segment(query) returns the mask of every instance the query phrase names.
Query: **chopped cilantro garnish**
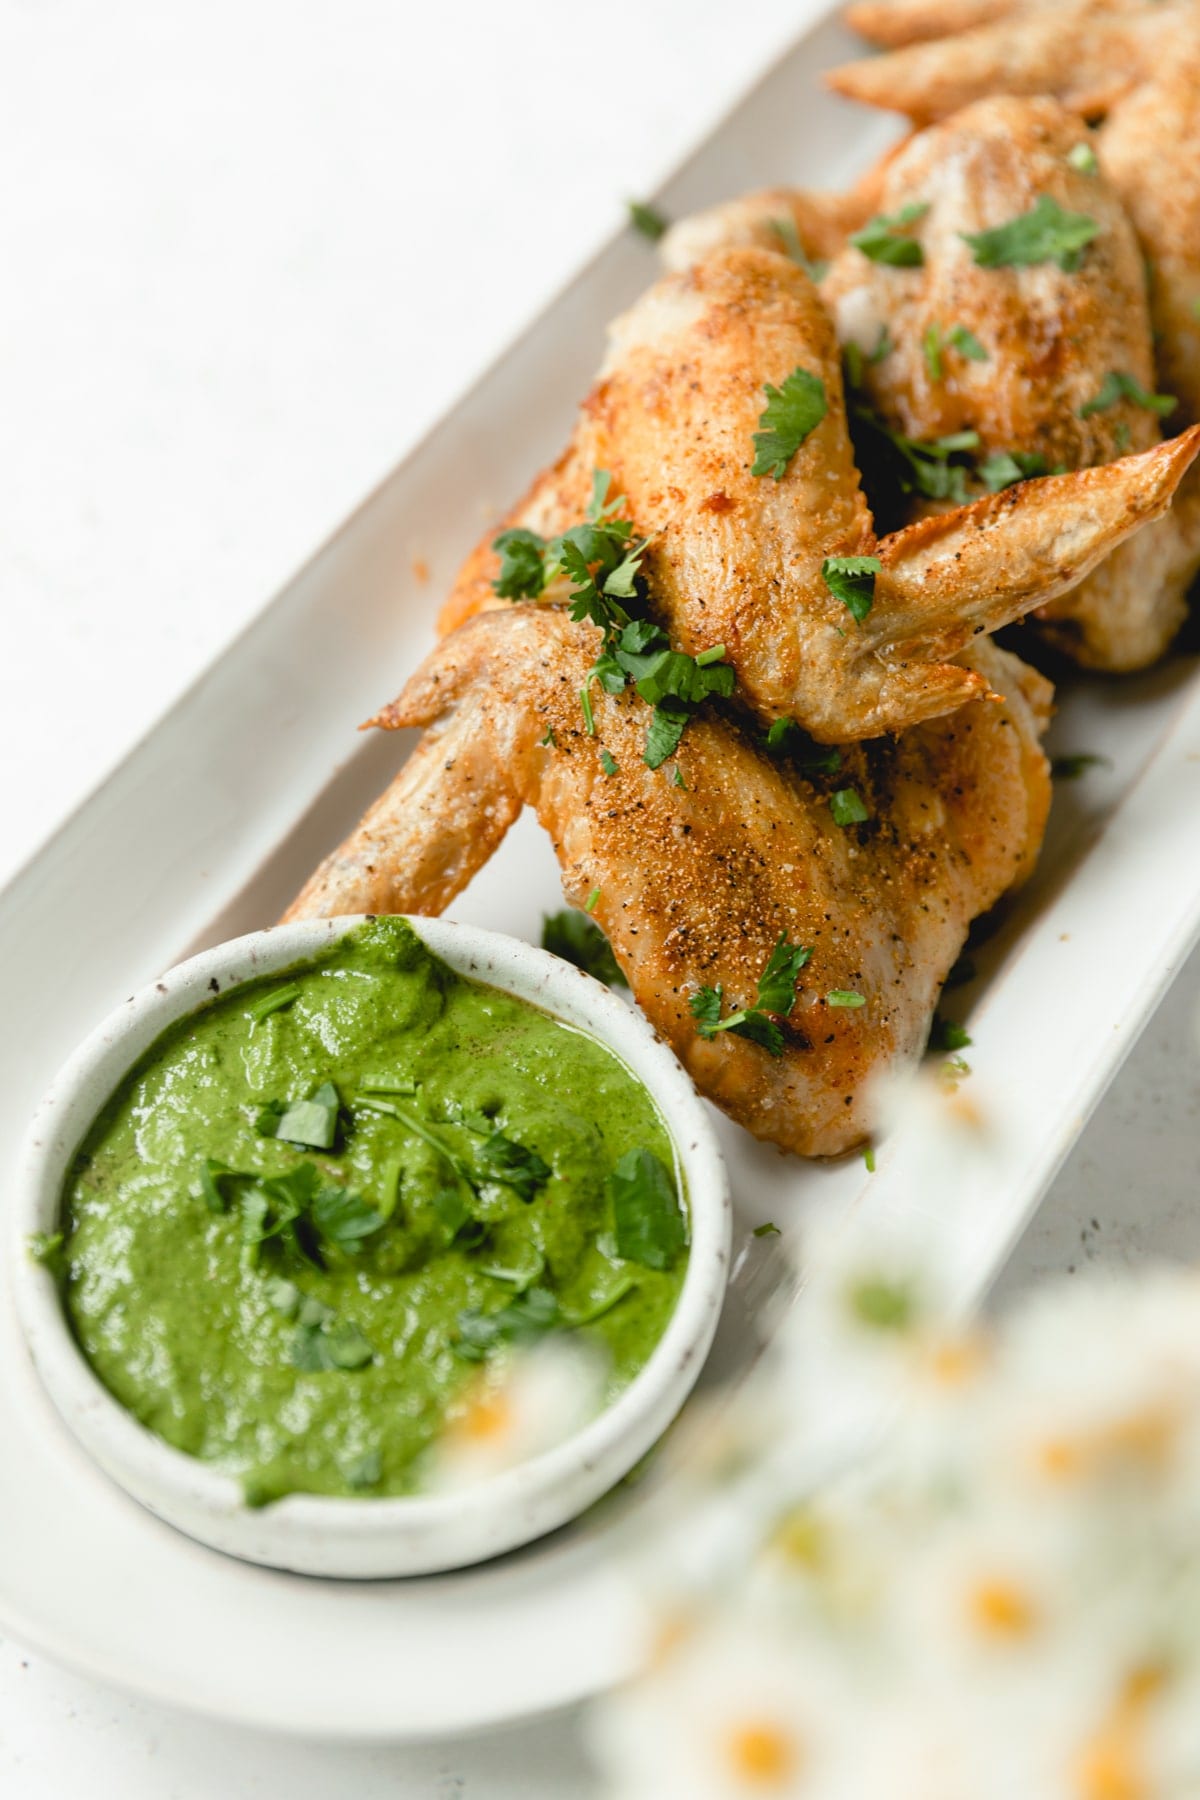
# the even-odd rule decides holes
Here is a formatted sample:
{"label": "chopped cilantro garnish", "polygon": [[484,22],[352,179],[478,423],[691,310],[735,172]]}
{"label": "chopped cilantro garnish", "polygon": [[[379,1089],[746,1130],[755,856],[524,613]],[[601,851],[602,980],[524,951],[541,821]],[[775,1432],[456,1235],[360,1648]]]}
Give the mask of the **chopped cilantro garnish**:
{"label": "chopped cilantro garnish", "polygon": [[1101,231],[1099,223],[1089,216],[1066,211],[1049,195],[1041,195],[1029,211],[995,228],[978,233],[960,233],[971,249],[977,266],[988,268],[1034,265],[1054,261],[1066,272],[1072,272],[1079,267],[1084,249]]}
{"label": "chopped cilantro garnish", "polygon": [[289,1103],[278,1119],[273,1135],[281,1140],[305,1147],[331,1149],[336,1138],[341,1099],[332,1083],[322,1083],[307,1099]]}
{"label": "chopped cilantro garnish", "polygon": [[673,771],[672,784],[677,788],[686,791],[686,783],[677,762]]}
{"label": "chopped cilantro garnish", "polygon": [[843,828],[868,821],[871,815],[857,791],[853,787],[836,790],[830,797],[830,810],[834,823]]}
{"label": "chopped cilantro garnish", "polygon": [[779,1227],[772,1222],[764,1222],[753,1229],[752,1235],[756,1238],[762,1238],[774,1235],[782,1235]]}
{"label": "chopped cilantro garnish", "polygon": [[310,1217],[322,1237],[352,1255],[361,1251],[364,1239],[381,1230],[385,1223],[384,1215],[359,1195],[342,1188],[330,1186],[318,1193],[312,1201]]}
{"label": "chopped cilantro garnish", "polygon": [[938,322],[934,321],[927,328],[922,341],[926,365],[931,381],[941,382],[944,374],[943,353],[948,349],[956,350],[967,360],[980,362],[989,360],[988,352],[973,333],[960,323],[945,331]]}
{"label": "chopped cilantro garnish", "polygon": [[1046,475],[1047,469],[1045,457],[1039,453],[996,452],[978,465],[977,474],[989,492],[999,492],[1016,483],[1029,478]]}
{"label": "chopped cilantro garnish", "polygon": [[608,1194],[613,1212],[617,1256],[660,1271],[670,1268],[687,1241],[686,1221],[672,1175],[651,1151],[636,1148],[622,1155],[608,1178]]}
{"label": "chopped cilantro garnish", "polygon": [[1079,410],[1079,417],[1087,418],[1098,412],[1106,411],[1125,400],[1163,416],[1174,410],[1178,403],[1175,396],[1148,392],[1128,373],[1121,371],[1109,371],[1105,376],[1098,393]]}
{"label": "chopped cilantro garnish", "polygon": [[559,1326],[562,1321],[557,1299],[549,1289],[533,1286],[498,1311],[489,1314],[470,1308],[459,1314],[457,1324],[458,1335],[454,1345],[455,1352],[465,1360],[479,1362],[502,1345],[529,1342]]}
{"label": "chopped cilantro garnish", "polygon": [[1059,780],[1077,780],[1093,767],[1112,767],[1111,759],[1104,755],[1096,753],[1069,753],[1052,758],[1051,767],[1052,776]]}
{"label": "chopped cilantro garnish", "polygon": [[513,1140],[498,1130],[493,1130],[479,1150],[479,1158],[485,1177],[512,1188],[525,1203],[531,1202],[538,1187],[544,1184],[552,1172],[550,1167],[536,1151]]}
{"label": "chopped cilantro garnish", "polygon": [[296,983],[290,983],[262,994],[249,1004],[246,1009],[247,1014],[256,1024],[272,1014],[289,1007],[301,996],[302,988]]}
{"label": "chopped cilantro garnish", "polygon": [[1095,174],[1098,169],[1098,159],[1090,143],[1081,140],[1068,154],[1067,161],[1078,172],[1086,174]]}
{"label": "chopped cilantro garnish", "polygon": [[882,570],[882,561],[876,556],[827,557],[823,562],[821,572],[824,585],[834,596],[842,601],[856,621],[861,624],[868,616],[872,608],[876,577]]}
{"label": "chopped cilantro garnish", "polygon": [[866,1004],[865,996],[852,990],[840,990],[836,989],[830,991],[825,997],[828,1005],[835,1008],[856,1009],[862,1007]]}
{"label": "chopped cilantro garnish", "polygon": [[865,1166],[868,1173],[874,1174],[876,1171],[876,1162],[874,1146],[868,1143],[863,1146],[863,1157]]}
{"label": "chopped cilantro garnish", "polygon": [[724,999],[722,986],[701,988],[689,997],[689,1005],[701,1037],[711,1040],[718,1032],[728,1031],[750,1039],[777,1057],[783,1054],[784,1038],[777,1020],[788,1017],[794,1005],[796,981],[813,954],[813,948],[791,944],[782,933],[758,981],[755,1004],[721,1018]]}
{"label": "chopped cilantro garnish", "polygon": [[611,777],[619,772],[619,766],[615,759],[606,748],[602,748],[600,754],[601,765],[605,775]]}
{"label": "chopped cilantro garnish", "polygon": [[546,558],[547,542],[534,531],[523,528],[513,528],[498,534],[491,547],[501,554],[501,569],[492,584],[497,595],[508,599],[536,598],[546,585]]}
{"label": "chopped cilantro garnish", "polygon": [[658,242],[668,229],[669,222],[659,209],[650,204],[630,199],[628,206],[630,222],[634,229],[651,242]]}
{"label": "chopped cilantro garnish", "polygon": [[557,747],[557,742],[554,730],[552,726],[548,726],[544,735],[539,741],[539,747]]}
{"label": "chopped cilantro garnish", "polygon": [[294,1367],[303,1372],[353,1371],[365,1368],[374,1358],[374,1349],[359,1327],[351,1322],[337,1323],[329,1308],[310,1296],[302,1301],[291,1348],[291,1359]]}
{"label": "chopped cilantro garnish", "polygon": [[914,440],[890,428],[873,408],[860,399],[851,404],[851,420],[861,435],[866,433],[868,444],[890,467],[893,478],[904,493],[919,493],[929,498],[965,504],[969,497],[968,484],[971,473],[970,467],[955,459],[980,447],[979,432],[966,430],[935,440]]}
{"label": "chopped cilantro garnish", "polygon": [[678,702],[668,701],[658,705],[655,709],[647,736],[644,759],[648,767],[655,771],[676,752],[691,714],[688,709]]}
{"label": "chopped cilantro garnish", "polygon": [[927,1048],[934,1051],[957,1051],[970,1046],[972,1042],[970,1035],[961,1024],[944,1018],[940,1015],[934,1015]]}
{"label": "chopped cilantro garnish", "polygon": [[819,282],[827,272],[828,264],[822,261],[811,259],[806,252],[800,239],[794,219],[789,215],[770,221],[770,228],[779,239],[783,250],[814,282]]}
{"label": "chopped cilantro garnish", "polygon": [[908,228],[923,218],[929,209],[928,203],[912,203],[891,215],[879,215],[870,220],[865,227],[850,236],[849,243],[871,260],[884,265],[902,267],[920,267],[924,262],[924,253],[920,242],[910,234]]}
{"label": "chopped cilantro garnish", "polygon": [[817,743],[792,719],[777,719],[770,725],[764,741],[766,749],[773,754],[784,753],[806,774],[833,774],[841,768],[842,754],[835,748]]}
{"label": "chopped cilantro garnish", "polygon": [[543,918],[541,941],[542,947],[610,986],[626,986],[627,982],[617,963],[605,934],[593,920],[570,908]]}
{"label": "chopped cilantro garnish", "polygon": [[591,890],[585,903],[584,911],[589,914],[593,913],[601,897],[601,888],[597,886]]}
{"label": "chopped cilantro garnish", "polygon": [[768,403],[759,420],[760,430],[753,434],[756,454],[751,471],[753,476],[771,475],[777,481],[782,479],[792,458],[801,445],[826,415],[828,408],[823,381],[805,369],[797,367],[778,388],[769,383],[764,388]]}

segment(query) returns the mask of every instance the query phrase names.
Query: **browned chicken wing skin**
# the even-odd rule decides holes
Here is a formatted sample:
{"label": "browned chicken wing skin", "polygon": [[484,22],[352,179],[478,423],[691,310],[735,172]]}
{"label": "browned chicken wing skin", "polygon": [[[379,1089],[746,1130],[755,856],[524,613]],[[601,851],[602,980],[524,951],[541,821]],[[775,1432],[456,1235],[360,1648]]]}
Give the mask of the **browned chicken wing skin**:
{"label": "browned chicken wing skin", "polygon": [[992,24],[841,67],[830,74],[830,84],[846,96],[907,115],[916,124],[930,124],[992,93],[1052,95],[1088,118],[1107,116],[1094,141],[1100,163],[1131,217],[1148,262],[1160,387],[1180,398],[1173,426],[1200,421],[1200,322],[1195,309],[1200,296],[1200,158],[1191,152],[1200,134],[1200,7],[1192,0],[1079,1],[1075,4],[1020,9],[1015,17],[999,7]]}
{"label": "browned chicken wing skin", "polygon": [[859,0],[845,9],[846,24],[879,47],[894,49],[987,26],[1002,20],[1052,14],[1083,14],[1094,17],[1115,12],[1145,11],[1159,0]]}
{"label": "browned chicken wing skin", "polygon": [[[609,359],[583,410],[572,446],[507,521],[550,535],[583,519],[595,468],[608,469],[638,531],[652,538],[645,564],[653,612],[680,647],[692,655],[721,644],[737,676],[739,697],[763,718],[791,717],[822,742],[840,743],[897,731],[987,694],[983,674],[951,660],[980,633],[997,629],[1067,591],[1126,537],[1163,511],[1197,445],[1193,440],[1100,470],[1032,483],[878,542],[863,494],[847,428],[839,351],[830,318],[809,278],[781,254],[734,248],[658,283],[614,327]],[[767,382],[779,387],[797,367],[820,379],[828,410],[793,455],[782,480],[750,474]],[[883,565],[868,618],[855,624],[821,577],[825,558],[878,553]],[[470,557],[443,614],[446,627],[495,602],[490,583],[499,563],[486,543]]]}
{"label": "browned chicken wing skin", "polygon": [[[985,684],[1004,687],[1007,698],[845,753],[842,771],[816,785],[761,751],[737,726],[712,716],[691,723],[677,757],[687,788],[642,761],[648,708],[632,694],[595,693],[596,736],[585,733],[577,695],[597,647],[597,633],[554,609],[523,606],[487,613],[444,640],[376,722],[387,727],[424,725],[426,734],[394,783],[298,896],[289,918],[360,912],[439,913],[489,857],[524,804],[533,806],[555,845],[567,898],[577,905],[599,888],[596,912],[642,1009],[683,1060],[701,1091],[756,1135],[802,1155],[834,1155],[856,1145],[872,1127],[870,1080],[919,1055],[940,986],[959,953],[970,921],[1028,873],[1041,840],[1051,789],[1038,739],[1049,709],[1049,684],[986,642],[975,653]],[[758,977],[780,935],[812,947],[779,1059],[728,1032],[704,1042],[687,1002],[699,987],[723,985],[727,1009],[754,1001]],[[871,810],[871,823],[841,830],[830,817],[829,790],[853,785]],[[839,989],[864,995],[861,1009],[830,1007],[824,996]],[[617,762],[616,774],[604,774],[602,748]]]}
{"label": "browned chicken wing skin", "polygon": [[[889,268],[848,247],[835,261],[822,287],[843,341],[870,352],[886,320],[893,349],[880,360],[861,357],[861,382],[867,399],[890,427],[920,441],[974,429],[981,439],[980,456],[1016,452],[1041,456],[1045,468],[1076,469],[1109,462],[1126,450],[1149,450],[1161,440],[1157,413],[1129,398],[1092,410],[1113,371],[1128,377],[1147,395],[1156,383],[1143,261],[1124,207],[1102,173],[1073,166],[1070,158],[1089,137],[1080,120],[1051,99],[1004,98],[981,101],[913,138],[890,166],[882,188],[883,211],[920,201],[930,209],[913,230],[924,251],[921,267]],[[1191,478],[1170,513],[1118,549],[1088,578],[1039,614],[1062,648],[1087,665],[1117,672],[1147,666],[1164,653],[1185,617],[1187,589],[1200,563],[1200,484]],[[1043,194],[1101,227],[1077,269],[1065,271],[1053,260],[1030,267],[979,267],[964,239],[1026,213]],[[973,360],[946,340],[953,328],[969,330],[987,359]],[[930,356],[930,333],[940,348]]]}

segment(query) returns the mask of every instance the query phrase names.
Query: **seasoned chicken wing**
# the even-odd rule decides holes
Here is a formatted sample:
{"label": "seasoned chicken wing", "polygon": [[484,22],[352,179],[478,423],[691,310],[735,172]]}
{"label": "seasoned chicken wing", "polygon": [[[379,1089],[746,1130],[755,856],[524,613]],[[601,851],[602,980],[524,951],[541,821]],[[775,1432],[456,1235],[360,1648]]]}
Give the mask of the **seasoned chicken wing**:
{"label": "seasoned chicken wing", "polygon": [[[614,326],[608,362],[584,407],[573,443],[507,523],[543,533],[560,532],[584,517],[594,469],[610,470],[638,531],[651,538],[644,565],[652,612],[682,650],[694,655],[722,645],[743,701],[765,719],[791,717],[821,741],[838,743],[902,729],[988,693],[983,673],[951,660],[980,633],[996,629],[1065,593],[1134,530],[1162,513],[1199,444],[1192,438],[1098,470],[1027,484],[877,542],[847,430],[839,350],[828,315],[807,275],[780,254],[733,249],[657,284]],[[752,472],[767,383],[780,390],[791,376],[804,383],[805,429],[775,476]],[[824,579],[825,559],[876,555],[881,565],[868,614],[853,619]],[[447,625],[492,602],[497,559],[480,545],[446,605]]]}
{"label": "seasoned chicken wing", "polygon": [[[889,429],[921,442],[973,431],[979,438],[977,461],[1000,484],[1028,472],[1089,467],[1160,442],[1159,413],[1173,408],[1156,395],[1144,269],[1135,234],[1113,189],[1095,166],[1085,126],[1052,99],[995,98],[977,103],[912,139],[888,169],[881,196],[885,213],[916,203],[927,209],[910,233],[922,249],[919,266],[891,267],[848,247],[834,263],[822,288],[843,343],[859,347],[853,361],[864,396]],[[1185,615],[1187,590],[1200,562],[1200,484],[1190,479],[1170,513],[1124,544],[1084,581],[1039,614],[1062,647],[1089,666],[1125,671],[1147,665],[1164,653]],[[969,240],[1019,219],[1047,197],[1065,212],[1092,220],[1097,234],[1073,267],[1051,257],[1012,266],[980,265]],[[891,348],[880,358],[870,357],[885,323]]]}
{"label": "seasoned chicken wing", "polygon": [[845,9],[846,22],[861,35],[883,48],[895,48],[968,31],[1003,19],[1022,18],[1053,13],[1085,13],[1095,16],[1116,11],[1140,11],[1157,4],[1159,0],[857,0]]}
{"label": "seasoned chicken wing", "polygon": [[[982,641],[971,654],[982,684],[1008,695],[889,739],[844,750],[838,771],[817,777],[765,753],[748,734],[723,718],[699,717],[688,727],[677,756],[683,787],[642,761],[647,707],[631,693],[596,693],[594,737],[586,732],[576,697],[595,653],[596,632],[553,609],[523,605],[477,618],[442,642],[375,724],[426,727],[421,744],[355,832],[317,871],[287,916],[325,916],[362,911],[439,913],[492,853],[523,806],[532,805],[554,842],[568,899],[579,906],[597,889],[596,912],[640,1005],[706,1094],[752,1132],[802,1155],[834,1155],[858,1143],[872,1126],[869,1080],[919,1055],[939,989],[960,950],[970,921],[1028,873],[1040,843],[1051,790],[1038,740],[1049,710],[1050,686],[1018,661]],[[722,989],[725,1012],[755,1003],[758,978],[779,938],[811,948],[778,1056],[726,1030],[706,1042],[689,1003],[701,988]],[[867,820],[841,827],[830,799],[833,791],[857,795]],[[829,995],[861,995],[862,1005],[830,1004]]]}
{"label": "seasoned chicken wing", "polygon": [[952,36],[916,43],[883,55],[839,66],[826,76],[829,85],[848,98],[904,114],[918,125],[930,124],[988,94],[1053,95],[1082,115],[1100,116],[1140,82],[1152,80],[1196,29],[1194,0],[1155,0],[1155,4],[1097,4],[1095,0],[1067,0],[1066,4],[1014,9],[1003,5],[991,9],[991,21]]}
{"label": "seasoned chicken wing", "polygon": [[1077,1],[1073,4],[1038,8],[967,33],[839,67],[828,79],[840,93],[904,114],[920,125],[941,119],[972,101],[994,93],[1053,95],[1087,117],[1108,116],[1094,138],[1097,157],[1133,222],[1147,260],[1160,387],[1180,399],[1174,426],[1200,421],[1200,161],[1190,150],[1200,135],[1200,7],[1192,0]]}

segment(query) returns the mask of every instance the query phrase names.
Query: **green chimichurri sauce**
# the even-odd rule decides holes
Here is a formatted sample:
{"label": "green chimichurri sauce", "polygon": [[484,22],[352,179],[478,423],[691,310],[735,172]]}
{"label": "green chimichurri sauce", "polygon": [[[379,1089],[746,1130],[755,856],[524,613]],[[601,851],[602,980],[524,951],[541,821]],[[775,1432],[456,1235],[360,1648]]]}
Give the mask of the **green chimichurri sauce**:
{"label": "green chimichurri sauce", "polygon": [[170,1444],[241,1478],[248,1495],[262,1502],[289,1493],[402,1495],[422,1486],[422,1462],[496,1357],[554,1331],[573,1331],[604,1354],[608,1404],[645,1365],[673,1310],[685,1272],[687,1227],[668,1136],[646,1089],[601,1045],[525,1003],[460,977],[427,950],[404,920],[382,917],[360,926],[310,963],[231,992],[167,1031],[122,1084],[83,1144],[65,1188],[62,1263],[67,1312],[87,1360],[118,1401]]}

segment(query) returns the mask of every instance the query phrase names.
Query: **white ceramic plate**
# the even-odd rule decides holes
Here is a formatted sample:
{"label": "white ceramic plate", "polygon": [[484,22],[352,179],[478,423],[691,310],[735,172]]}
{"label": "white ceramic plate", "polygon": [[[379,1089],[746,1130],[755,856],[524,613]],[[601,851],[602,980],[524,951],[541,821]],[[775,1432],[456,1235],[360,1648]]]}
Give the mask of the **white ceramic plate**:
{"label": "white ceramic plate", "polygon": [[[0,899],[0,976],[10,1066],[0,1090],[2,1155],[15,1151],[40,1092],[74,1044],[115,1003],[189,950],[270,922],[314,863],[389,778],[408,746],[385,733],[360,740],[354,727],[397,687],[430,644],[434,609],[488,508],[499,509],[561,444],[599,358],[605,323],[654,276],[653,254],[629,233],[612,243],[260,618]],[[0,1284],[0,1628],[78,1668],[162,1700],[228,1719],[310,1734],[399,1740],[477,1728],[559,1706],[608,1685],[631,1666],[640,1598],[616,1551],[654,1495],[654,1478],[531,1549],[465,1574],[364,1586],[271,1574],[198,1547],[152,1518],[101,1477],[61,1428],[32,1378]],[[1079,680],[1062,696],[1055,745],[1107,753],[1113,765],[1059,791],[1040,871],[1006,924],[981,952],[972,1014],[972,1096],[1001,1126],[998,1162],[939,1220],[968,1306],[996,1274],[1086,1118],[1200,929],[1200,699],[1195,658],[1182,656],[1151,676],[1121,683]],[[672,216],[751,187],[791,180],[832,186],[852,176],[892,135],[889,123],[822,95],[818,72],[856,47],[830,23],[804,38],[714,133],[660,196]],[[791,1236],[808,1210],[928,1211],[917,1148],[899,1135],[884,1146],[873,1178],[858,1160],[822,1168],[783,1159],[719,1121],[745,1226],[770,1216]],[[535,937],[541,912],[562,904],[555,863],[534,822],[525,819],[453,911],[453,917]],[[754,1346],[750,1324],[779,1239],[754,1241],[735,1281],[705,1382],[736,1372]],[[429,584],[412,578],[413,558],[429,562]]]}

